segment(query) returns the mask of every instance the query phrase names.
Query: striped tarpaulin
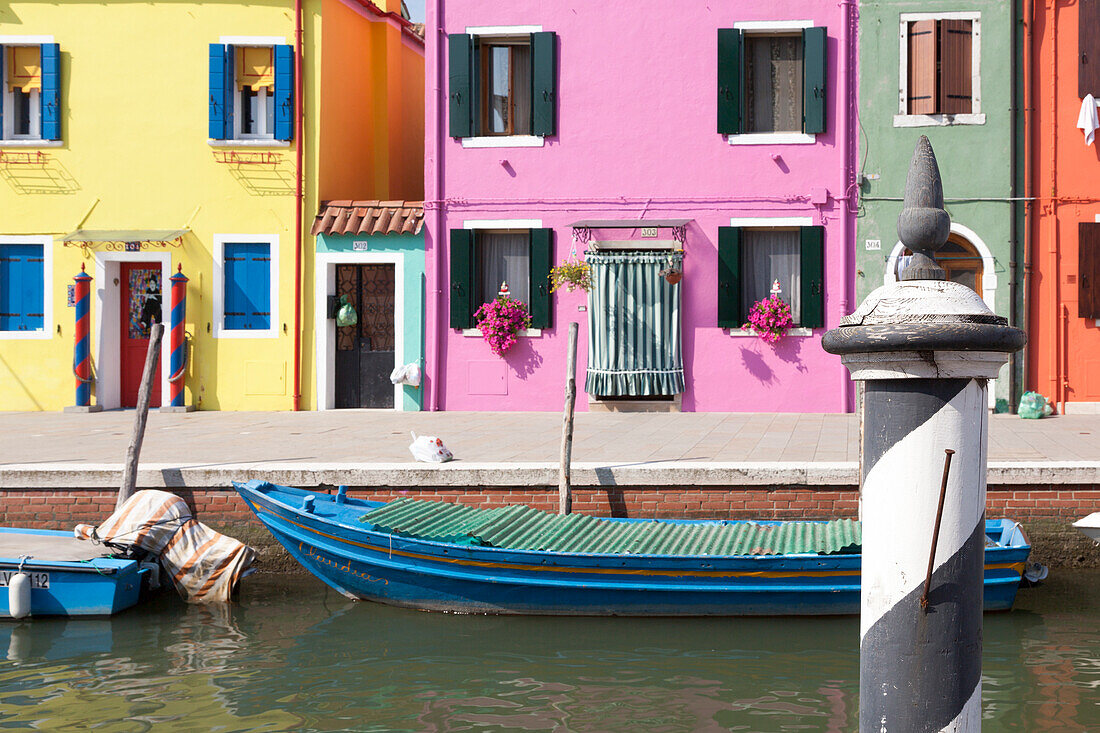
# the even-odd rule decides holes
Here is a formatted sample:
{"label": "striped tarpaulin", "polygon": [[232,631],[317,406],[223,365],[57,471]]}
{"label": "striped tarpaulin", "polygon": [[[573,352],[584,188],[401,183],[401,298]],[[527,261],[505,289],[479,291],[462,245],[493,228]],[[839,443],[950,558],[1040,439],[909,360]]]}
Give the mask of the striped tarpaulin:
{"label": "striped tarpaulin", "polygon": [[76,536],[83,539],[135,546],[158,556],[161,565],[181,596],[191,603],[228,602],[234,587],[254,560],[255,550],[236,540],[216,532],[193,518],[187,504],[172,493],[153,490],[144,490],[137,492],[97,528],[80,524],[73,530]]}

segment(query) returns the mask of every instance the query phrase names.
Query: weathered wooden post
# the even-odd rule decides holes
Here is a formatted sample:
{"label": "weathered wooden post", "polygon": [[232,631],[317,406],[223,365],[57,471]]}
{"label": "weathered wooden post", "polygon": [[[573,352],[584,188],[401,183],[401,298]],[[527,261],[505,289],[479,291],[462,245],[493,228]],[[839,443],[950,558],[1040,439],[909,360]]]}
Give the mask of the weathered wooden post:
{"label": "weathered wooden post", "polygon": [[[879,288],[822,340],[823,349],[840,356],[855,380],[865,381],[861,456],[863,540],[860,663],[860,731],[979,731],[981,724],[980,688],[988,416],[987,382],[1025,341],[1025,333],[993,313],[971,288],[949,281],[932,257],[949,237],[951,219],[943,207],[943,192],[937,163],[927,137],[920,137],[911,163],[898,228],[900,240],[914,253],[896,283]],[[941,471],[943,487],[942,518],[932,564],[929,559],[941,496]],[[926,605],[922,603],[928,566],[932,569]],[[947,449],[955,451],[949,474],[944,460]]]}
{"label": "weathered wooden post", "polygon": [[565,403],[563,411],[563,421],[559,473],[559,514],[564,515],[571,513],[572,500],[571,489],[571,460],[576,392],[576,361],[578,326],[577,322],[569,323]]}
{"label": "weathered wooden post", "polygon": [[135,493],[137,469],[147,421],[153,381],[157,378],[157,367],[164,328],[162,324],[158,322],[151,325],[149,343],[141,382],[138,395],[133,432],[128,448],[122,483],[116,501],[116,511]]}

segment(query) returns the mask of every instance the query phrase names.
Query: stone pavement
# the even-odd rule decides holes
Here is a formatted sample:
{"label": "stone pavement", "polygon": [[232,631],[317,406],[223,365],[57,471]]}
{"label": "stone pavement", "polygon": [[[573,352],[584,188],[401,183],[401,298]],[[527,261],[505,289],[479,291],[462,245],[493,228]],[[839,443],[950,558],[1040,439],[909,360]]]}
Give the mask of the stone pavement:
{"label": "stone pavement", "polygon": [[[561,415],[543,412],[462,412],[406,413],[366,410],[341,410],[320,412],[198,412],[183,414],[150,413],[141,456],[142,464],[208,467],[229,464],[410,464],[410,432],[440,436],[455,455],[458,463],[557,463],[560,449]],[[572,461],[582,464],[689,464],[724,463],[849,464],[858,462],[858,418],[849,414],[651,413],[577,413]],[[0,412],[0,466],[122,464],[135,417],[132,410],[88,414]],[[1012,415],[991,415],[989,457],[991,462],[1059,463],[1100,461],[1100,415],[1057,416],[1040,420],[1024,420]]]}

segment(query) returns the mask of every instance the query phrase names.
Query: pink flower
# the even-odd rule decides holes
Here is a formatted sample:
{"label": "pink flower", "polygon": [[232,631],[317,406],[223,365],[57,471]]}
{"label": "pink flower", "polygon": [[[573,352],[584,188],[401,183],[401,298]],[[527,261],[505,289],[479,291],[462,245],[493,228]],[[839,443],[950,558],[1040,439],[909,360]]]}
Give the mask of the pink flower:
{"label": "pink flower", "polygon": [[520,301],[504,296],[499,296],[495,299],[480,306],[474,315],[478,328],[494,354],[502,357],[516,342],[519,331],[530,327],[531,319],[526,305]]}
{"label": "pink flower", "polygon": [[751,329],[762,339],[766,342],[773,345],[779,341],[793,325],[793,319],[789,305],[776,295],[771,296],[756,302],[750,310],[747,323],[743,324],[742,329]]}

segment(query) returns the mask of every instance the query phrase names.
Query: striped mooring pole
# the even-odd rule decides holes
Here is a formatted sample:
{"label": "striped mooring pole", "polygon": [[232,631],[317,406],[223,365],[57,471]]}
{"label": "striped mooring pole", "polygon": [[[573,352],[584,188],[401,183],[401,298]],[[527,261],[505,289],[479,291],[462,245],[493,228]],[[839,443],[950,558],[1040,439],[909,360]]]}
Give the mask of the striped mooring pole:
{"label": "striped mooring pole", "polygon": [[74,295],[75,317],[73,370],[75,379],[75,407],[80,408],[91,408],[91,386],[92,382],[90,348],[90,285],[93,278],[86,273],[84,264],[82,263],[81,272],[74,276]]}
{"label": "striped mooring pole", "polygon": [[[1025,333],[992,312],[976,292],[961,284],[948,281],[933,257],[950,235],[950,217],[944,209],[939,169],[928,138],[920,136],[910,167],[898,226],[899,240],[913,252],[897,281],[878,289],[822,339],[827,352],[841,355],[854,380],[864,382],[862,422],[862,561],[860,647],[860,732],[979,731],[981,726],[981,661],[988,414],[988,382],[1026,341]],[[927,572],[931,572],[927,602],[922,602]],[[946,451],[954,451],[949,474],[945,465]],[[941,481],[945,486],[941,520]],[[933,556],[933,534],[939,533]]]}
{"label": "striped mooring pole", "polygon": [[178,264],[176,273],[169,278],[171,283],[170,343],[170,375],[169,379],[170,393],[169,408],[173,411],[182,411],[187,409],[184,400],[184,374],[186,366],[185,316],[186,312],[186,289],[189,279],[182,274],[182,264]]}

